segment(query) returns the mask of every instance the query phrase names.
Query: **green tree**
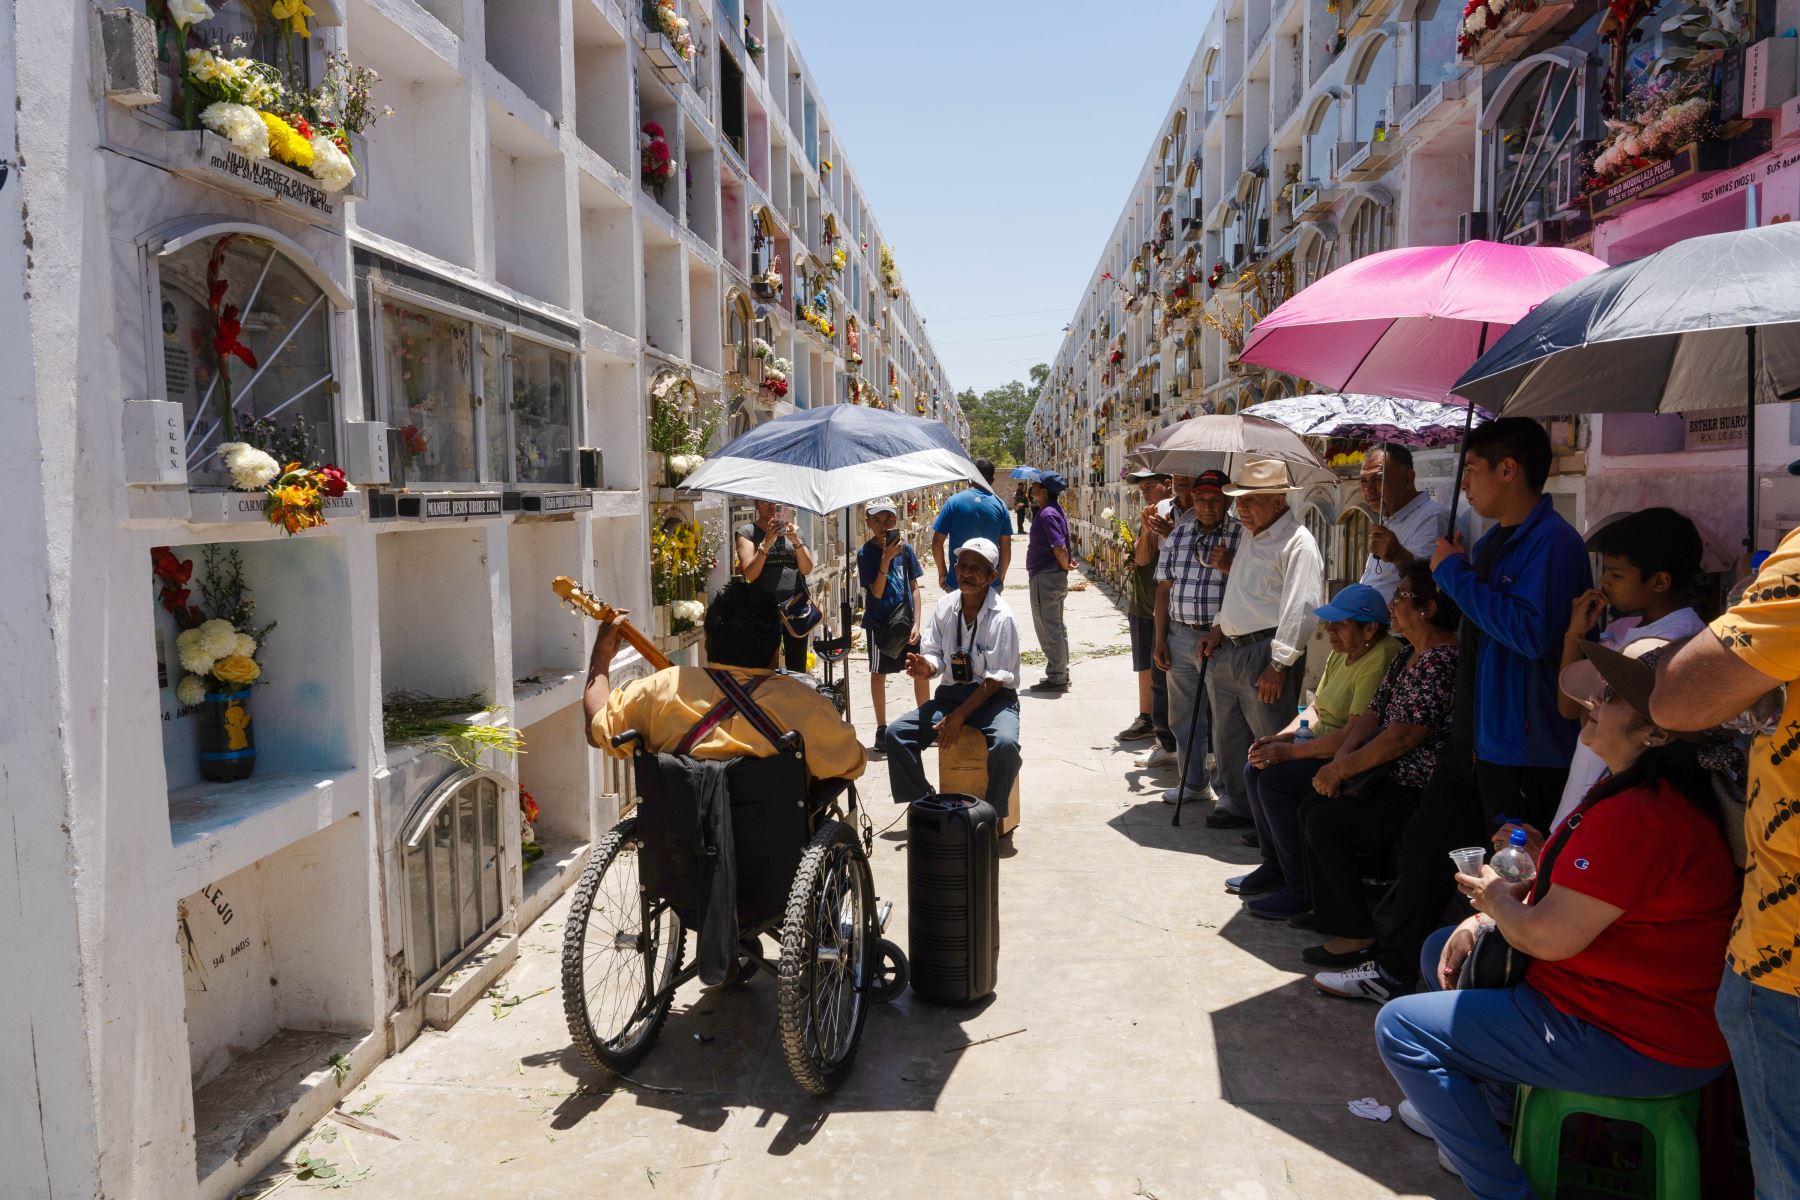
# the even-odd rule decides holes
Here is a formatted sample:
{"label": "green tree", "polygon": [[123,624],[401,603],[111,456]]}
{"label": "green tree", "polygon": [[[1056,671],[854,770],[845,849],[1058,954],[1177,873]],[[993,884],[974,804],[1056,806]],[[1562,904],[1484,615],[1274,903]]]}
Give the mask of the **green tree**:
{"label": "green tree", "polygon": [[980,393],[965,388],[958,398],[970,424],[970,451],[976,457],[987,457],[1002,468],[1020,464],[1024,454],[1027,422],[1049,371],[1048,364],[1037,364],[1029,369],[1030,383],[1015,380]]}

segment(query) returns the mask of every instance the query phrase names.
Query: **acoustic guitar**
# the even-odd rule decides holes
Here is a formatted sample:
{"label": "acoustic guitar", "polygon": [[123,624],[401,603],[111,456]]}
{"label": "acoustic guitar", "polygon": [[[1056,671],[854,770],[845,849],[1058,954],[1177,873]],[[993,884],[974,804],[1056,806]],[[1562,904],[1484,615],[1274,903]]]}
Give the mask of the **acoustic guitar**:
{"label": "acoustic guitar", "polygon": [[627,619],[621,618],[619,612],[590,594],[570,577],[559,575],[552,580],[553,591],[573,609],[603,623],[617,619],[621,635],[653,668],[660,671],[671,666],[671,660],[645,635]]}

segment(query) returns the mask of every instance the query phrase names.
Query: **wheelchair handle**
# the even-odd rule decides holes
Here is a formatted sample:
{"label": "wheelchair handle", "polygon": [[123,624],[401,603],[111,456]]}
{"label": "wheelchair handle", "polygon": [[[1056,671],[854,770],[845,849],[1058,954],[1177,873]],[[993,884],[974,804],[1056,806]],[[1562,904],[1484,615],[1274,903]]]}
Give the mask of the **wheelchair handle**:
{"label": "wheelchair handle", "polygon": [[627,730],[610,738],[610,744],[615,749],[619,749],[634,742],[641,742],[642,736],[638,730]]}
{"label": "wheelchair handle", "polygon": [[802,736],[799,731],[795,730],[783,734],[775,743],[776,750],[781,753],[792,753],[798,751],[802,742]]}

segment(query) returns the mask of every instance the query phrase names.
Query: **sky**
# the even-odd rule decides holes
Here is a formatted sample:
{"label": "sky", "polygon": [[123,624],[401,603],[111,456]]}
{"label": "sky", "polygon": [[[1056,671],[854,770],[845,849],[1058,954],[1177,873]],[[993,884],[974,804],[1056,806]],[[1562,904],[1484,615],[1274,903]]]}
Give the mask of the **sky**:
{"label": "sky", "polygon": [[1031,364],[1051,361],[1188,66],[1212,8],[1210,0],[1141,0],[1128,6],[1101,0],[903,0],[895,5],[821,0],[777,0],[879,225],[889,243],[954,388],[983,390],[1026,375]]}

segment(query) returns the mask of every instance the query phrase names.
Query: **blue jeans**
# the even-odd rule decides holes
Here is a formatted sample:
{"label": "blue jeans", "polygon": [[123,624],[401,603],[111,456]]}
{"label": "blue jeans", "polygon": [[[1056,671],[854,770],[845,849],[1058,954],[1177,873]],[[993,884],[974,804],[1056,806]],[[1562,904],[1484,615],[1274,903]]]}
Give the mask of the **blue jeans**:
{"label": "blue jeans", "polygon": [[1168,726],[1174,736],[1179,770],[1184,773],[1187,801],[1202,798],[1208,782],[1206,757],[1210,743],[1210,714],[1206,696],[1200,688],[1199,644],[1204,634],[1199,628],[1170,620],[1166,629],[1171,665],[1166,675],[1168,694]]}
{"label": "blue jeans", "polygon": [[[1537,1200],[1495,1119],[1496,1085],[1527,1085],[1621,1097],[1663,1096],[1698,1089],[1719,1075],[1724,1067],[1694,1068],[1666,1064],[1641,1053],[1596,1026],[1564,1014],[1526,982],[1511,988],[1429,991],[1393,999],[1382,1007],[1374,1026],[1381,1059],[1477,1200]],[[1442,929],[1427,939],[1421,955],[1421,977],[1436,988],[1438,959],[1453,929]]]}
{"label": "blue jeans", "polygon": [[1265,769],[1244,765],[1243,778],[1264,864],[1252,873],[1256,883],[1281,884],[1280,890],[1260,902],[1269,909],[1290,909],[1297,913],[1308,907],[1301,830],[1301,809],[1308,799],[1321,799],[1311,785],[1313,777],[1328,763],[1325,759],[1293,759]]}
{"label": "blue jeans", "polygon": [[1726,966],[1714,1010],[1731,1051],[1744,1110],[1751,1151],[1756,1200],[1786,1200],[1800,1194],[1800,1090],[1794,1081],[1800,1076],[1800,997],[1754,984]]}
{"label": "blue jeans", "polygon": [[[888,726],[887,757],[892,795],[895,803],[909,803],[936,792],[925,776],[921,758],[924,749],[936,742],[936,724],[978,689],[976,684],[948,684],[940,686],[931,700]],[[988,745],[988,775],[987,800],[1002,820],[1007,814],[1012,786],[1020,770],[1020,715],[1017,691],[1003,688],[967,719],[960,737],[980,733]]]}

